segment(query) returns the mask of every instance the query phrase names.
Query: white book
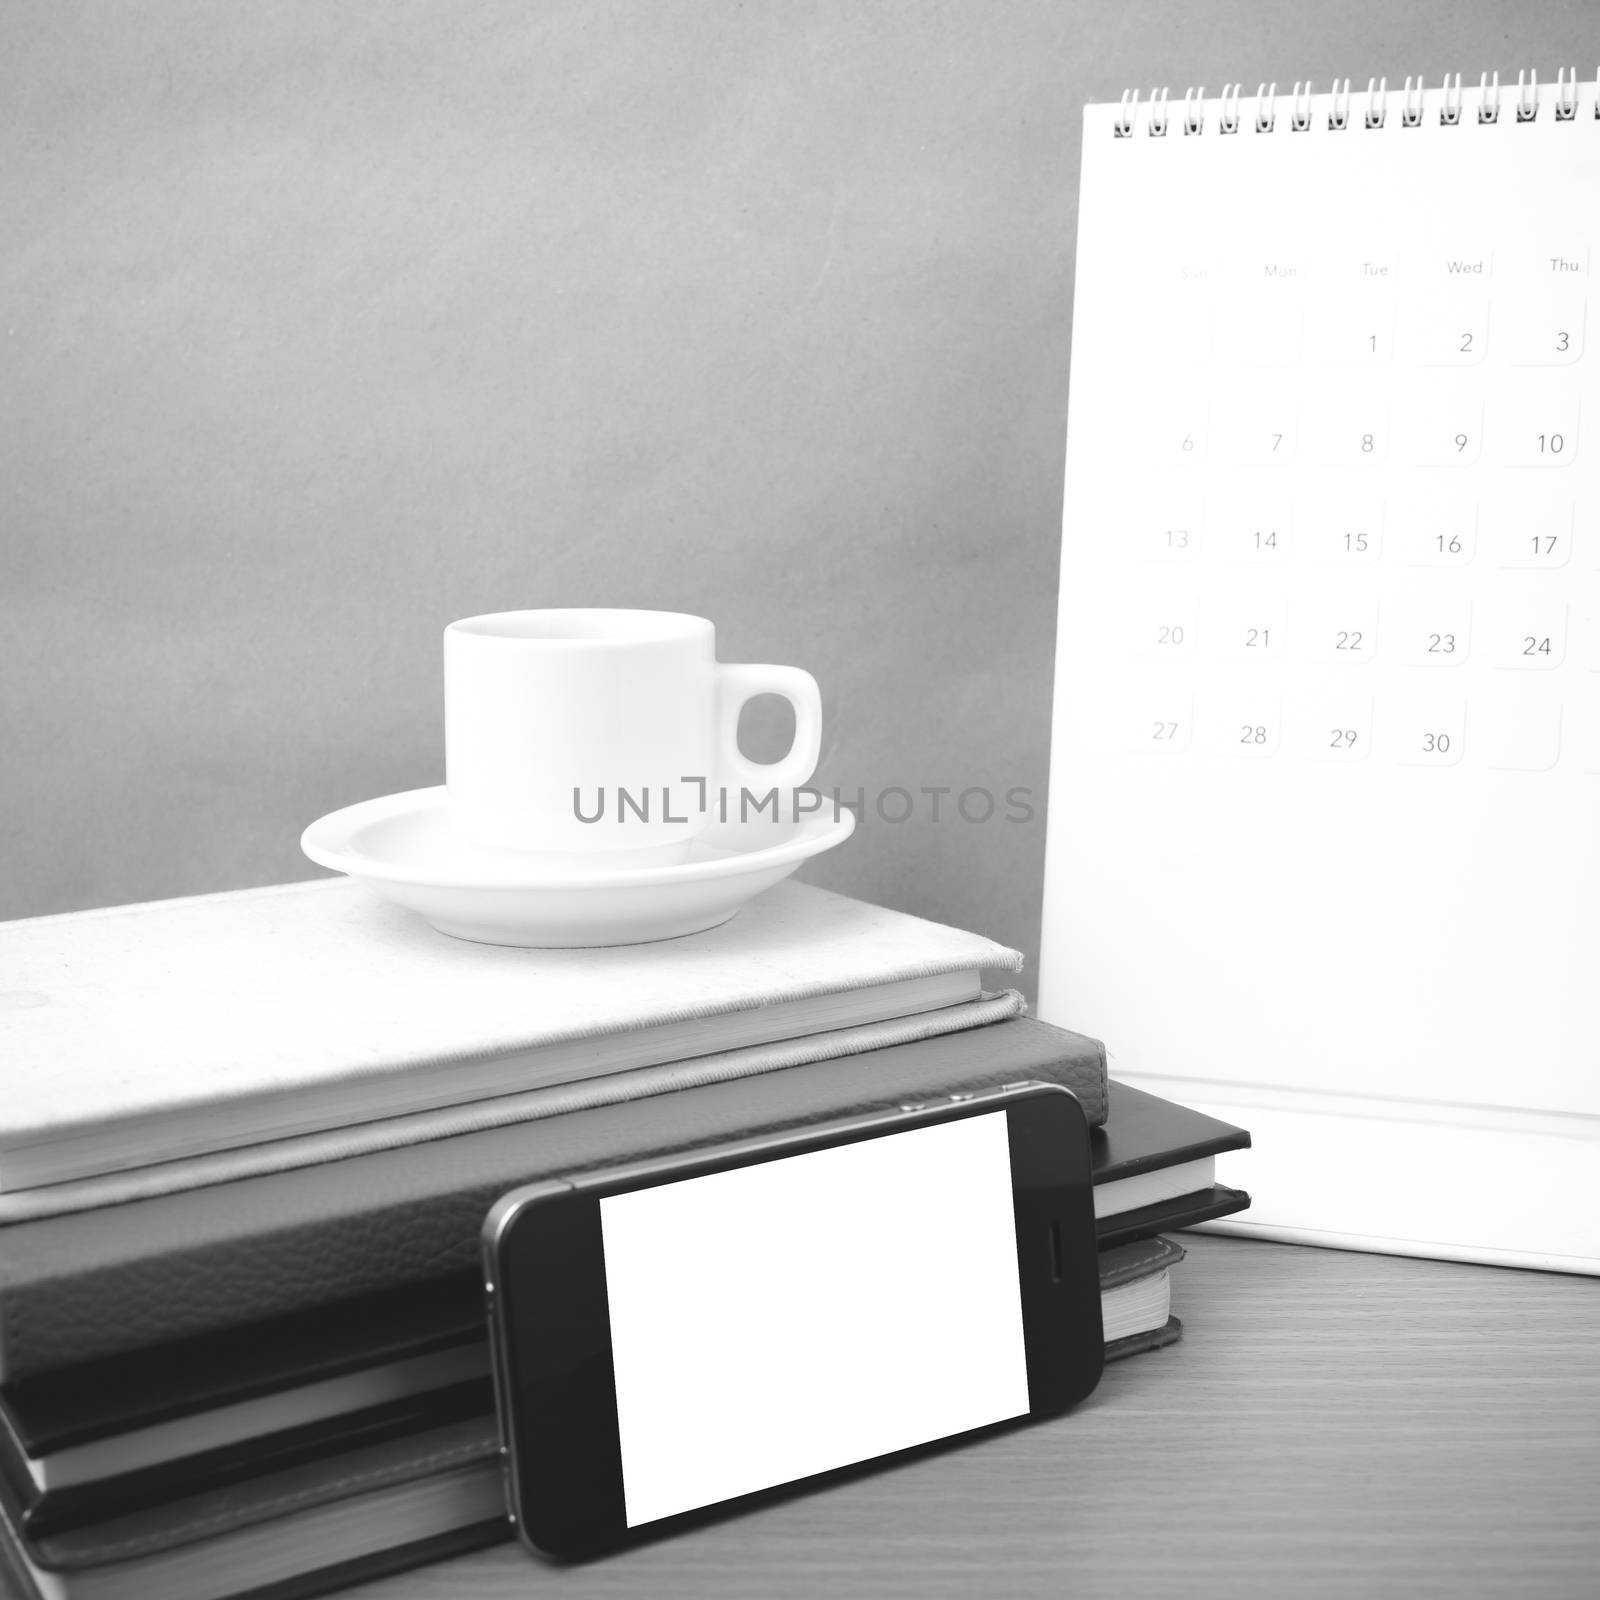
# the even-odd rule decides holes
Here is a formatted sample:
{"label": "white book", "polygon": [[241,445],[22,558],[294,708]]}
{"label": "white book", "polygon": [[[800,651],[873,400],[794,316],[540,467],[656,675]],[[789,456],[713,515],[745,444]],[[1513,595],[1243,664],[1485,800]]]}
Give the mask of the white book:
{"label": "white book", "polygon": [[790,881],[768,892],[719,929],[645,946],[549,951],[493,947],[453,940],[341,878],[0,923],[0,1194],[129,1171],[287,1139],[381,1123],[406,1143],[481,1123],[485,1106],[531,1090],[970,1004],[980,997],[982,969],[1017,970],[1022,956],[986,938]]}

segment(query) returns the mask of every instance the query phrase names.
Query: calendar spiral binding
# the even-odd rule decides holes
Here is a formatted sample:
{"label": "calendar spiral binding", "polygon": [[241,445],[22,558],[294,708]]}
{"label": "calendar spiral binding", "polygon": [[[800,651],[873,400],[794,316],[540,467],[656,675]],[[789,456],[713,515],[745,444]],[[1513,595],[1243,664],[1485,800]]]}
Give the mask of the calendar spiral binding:
{"label": "calendar spiral binding", "polygon": [[[1579,85],[1575,68],[1559,69],[1555,82],[1541,85],[1534,71],[1519,71],[1514,92],[1508,84],[1503,95],[1499,72],[1482,74],[1477,91],[1464,90],[1461,73],[1446,74],[1437,90],[1427,90],[1423,76],[1406,76],[1403,88],[1390,91],[1387,78],[1371,78],[1357,111],[1356,124],[1371,130],[1386,127],[1392,111],[1401,127],[1419,127],[1431,108],[1442,125],[1459,126],[1471,96],[1479,124],[1497,124],[1504,109],[1519,123],[1536,121],[1546,106],[1557,123],[1579,121]],[[1133,138],[1143,116],[1143,130],[1152,137],[1167,137],[1169,130],[1186,137],[1204,134],[1209,119],[1221,135],[1234,135],[1246,126],[1258,133],[1275,133],[1281,110],[1293,132],[1311,130],[1316,108],[1312,81],[1295,81],[1290,95],[1280,96],[1276,81],[1258,86],[1252,117],[1241,110],[1242,84],[1228,84],[1209,102],[1204,87],[1185,89],[1180,108],[1165,87],[1154,88],[1142,105],[1138,89],[1124,90],[1113,124],[1115,138]],[[1352,124],[1351,79],[1335,79],[1325,99],[1323,126],[1327,131],[1343,131]],[[1596,95],[1590,120],[1600,121],[1600,95]]]}

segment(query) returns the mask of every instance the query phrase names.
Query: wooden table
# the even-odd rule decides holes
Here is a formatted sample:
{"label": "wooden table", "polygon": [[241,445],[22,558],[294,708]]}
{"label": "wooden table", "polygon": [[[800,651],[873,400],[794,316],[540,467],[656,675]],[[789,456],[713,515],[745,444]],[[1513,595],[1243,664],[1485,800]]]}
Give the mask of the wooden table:
{"label": "wooden table", "polygon": [[552,1569],[510,1546],[360,1588],[360,1600],[489,1600],[537,1594],[663,1600],[709,1597],[1047,1597],[1051,1599],[1426,1595],[1591,1597],[1600,1594],[1600,1280],[1192,1236],[1184,1236],[1190,1258],[1175,1272],[1175,1308],[1187,1324],[1181,1344],[1110,1367],[1097,1393],[1071,1416],[802,1498],[580,1569]]}

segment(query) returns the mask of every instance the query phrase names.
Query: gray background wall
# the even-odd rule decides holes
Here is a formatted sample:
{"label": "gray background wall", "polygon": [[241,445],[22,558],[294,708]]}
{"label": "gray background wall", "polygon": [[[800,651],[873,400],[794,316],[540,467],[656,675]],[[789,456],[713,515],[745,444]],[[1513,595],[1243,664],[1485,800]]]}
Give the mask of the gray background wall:
{"label": "gray background wall", "polygon": [[803,663],[823,682],[828,723],[821,778],[845,787],[1030,787],[1039,805],[1033,824],[939,822],[875,823],[807,873],[815,881],[987,931],[1034,953],[1038,925],[1080,105],[1139,87],[1421,72],[1596,68],[1600,5],[1461,0],[1353,4],[1080,0],[776,0],[769,4],[320,0],[7,0],[0,8],[0,918],[311,876],[297,834],[333,806],[442,779],[438,632],[453,616],[520,605],[623,604],[694,610],[717,620],[723,659]]}

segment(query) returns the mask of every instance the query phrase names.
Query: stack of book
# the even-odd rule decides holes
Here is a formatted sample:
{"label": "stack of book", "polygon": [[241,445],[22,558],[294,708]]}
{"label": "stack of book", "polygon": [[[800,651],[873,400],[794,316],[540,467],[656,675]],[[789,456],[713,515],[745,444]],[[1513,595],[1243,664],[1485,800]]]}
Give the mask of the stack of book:
{"label": "stack of book", "polygon": [[1112,1083],[1098,1042],[1029,1019],[1016,992],[984,989],[984,974],[1017,970],[1021,957],[983,938],[789,882],[719,929],[662,945],[582,951],[505,950],[447,939],[342,879],[0,925],[8,1004],[0,1012],[0,1479],[4,1556],[27,1592],[57,1600],[215,1600],[259,1591],[287,1600],[508,1537],[476,1248],[483,1216],[501,1193],[528,1180],[1028,1079],[1070,1086],[1095,1125],[1096,1200],[1108,1358],[1176,1340],[1168,1274],[1183,1252],[1161,1232],[1241,1208],[1248,1198],[1214,1183],[1212,1157],[1249,1142],[1241,1130]]}

